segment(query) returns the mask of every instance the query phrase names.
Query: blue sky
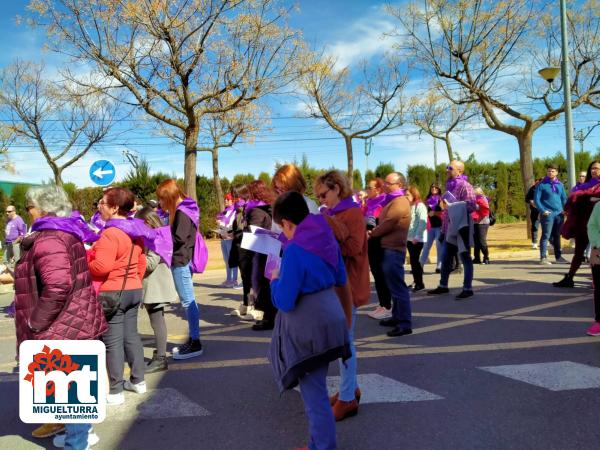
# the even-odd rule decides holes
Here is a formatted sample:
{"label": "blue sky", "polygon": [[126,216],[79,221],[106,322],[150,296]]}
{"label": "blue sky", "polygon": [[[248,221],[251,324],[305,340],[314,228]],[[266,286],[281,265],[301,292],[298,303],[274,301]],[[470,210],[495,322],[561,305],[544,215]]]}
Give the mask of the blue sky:
{"label": "blue sky", "polygon": [[[313,166],[324,168],[334,166],[342,169],[346,167],[345,147],[341,138],[319,121],[300,117],[302,113],[301,99],[288,95],[279,95],[269,100],[271,120],[268,128],[257,136],[254,144],[243,144],[221,151],[220,164],[221,175],[231,177],[237,173],[273,172],[275,163],[301,159],[305,153]],[[290,21],[292,26],[300,29],[308,43],[318,48],[325,47],[342,61],[351,65],[365,58],[376,61],[385,49],[391,48],[390,40],[382,39],[381,32],[392,29],[394,22],[382,10],[383,2],[364,0],[300,0],[300,10],[292,15]],[[98,159],[109,159],[117,165],[117,179],[121,178],[131,167],[122,154],[125,148],[149,160],[152,171],[158,170],[183,176],[183,149],[158,136],[151,137],[151,124],[141,124],[142,129],[118,139],[116,143],[99,147],[63,173],[64,180],[74,182],[80,186],[92,185],[87,172],[92,162]],[[26,1],[14,0],[0,4],[0,67],[17,57],[34,61],[45,60],[49,73],[62,61],[58,55],[42,52],[44,37],[41,31],[15,25],[15,15],[24,13]],[[367,164],[372,169],[380,162],[392,162],[399,170],[405,171],[408,164],[433,164],[433,146],[431,137],[413,135],[410,128],[403,127],[374,138],[373,149]],[[488,129],[479,117],[471,129],[453,137],[453,146],[464,158],[473,152],[480,161],[511,161],[518,158],[518,147],[515,139],[505,134]],[[14,175],[0,174],[0,179],[37,182],[51,178],[51,173],[42,157],[32,148],[19,147],[12,150],[11,157],[16,164],[18,173]],[[565,151],[564,124],[562,117],[557,121],[544,125],[534,136],[534,158]],[[574,111],[574,128],[581,129],[600,121],[600,110],[578,109]],[[366,164],[363,140],[354,140],[355,167],[364,174]],[[212,175],[209,153],[199,153],[197,168],[199,174]],[[586,142],[586,149],[594,150],[600,147],[600,126],[591,133]],[[418,93],[420,82],[419,78],[412,78],[408,88]],[[444,161],[445,149],[442,143],[438,143],[439,160]],[[118,145],[126,141],[128,145]]]}

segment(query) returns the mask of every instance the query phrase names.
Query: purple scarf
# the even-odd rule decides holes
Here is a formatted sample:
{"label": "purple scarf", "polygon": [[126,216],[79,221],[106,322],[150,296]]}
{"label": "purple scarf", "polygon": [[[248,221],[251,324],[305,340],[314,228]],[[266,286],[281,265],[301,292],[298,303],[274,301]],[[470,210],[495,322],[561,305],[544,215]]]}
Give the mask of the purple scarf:
{"label": "purple scarf", "polygon": [[159,217],[161,220],[163,224],[168,225],[169,223],[169,213],[160,208],[157,208],[155,212]]}
{"label": "purple scarf", "polygon": [[548,184],[550,184],[553,192],[557,192],[557,187],[561,182],[556,178],[553,180],[552,180],[547,176],[542,179],[541,183]]}
{"label": "purple scarf", "polygon": [[200,210],[196,202],[190,197],[186,197],[177,207],[176,209],[182,212],[188,216],[192,221],[197,229],[199,224],[200,218]]}
{"label": "purple scarf", "polygon": [[235,210],[234,205],[229,205],[231,206],[228,206],[221,212],[217,215],[217,220],[222,222],[223,223],[225,227],[229,227],[233,221],[233,220],[235,216]]}
{"label": "purple scarf", "polygon": [[446,191],[449,192],[453,192],[460,183],[468,181],[468,177],[466,175],[462,174],[458,176],[447,180],[446,183]]}
{"label": "purple scarf", "polygon": [[375,212],[379,207],[383,207],[383,204],[387,195],[383,194],[378,196],[373,198],[368,198],[366,201],[366,208],[364,214],[365,217],[374,217]]}
{"label": "purple scarf", "polygon": [[355,202],[353,196],[349,196],[341,200],[334,208],[325,210],[324,213],[330,216],[332,216],[351,208],[360,208],[359,203]]}
{"label": "purple scarf", "polygon": [[252,209],[256,207],[268,205],[264,202],[259,200],[248,200],[245,205],[245,212],[247,213]]}
{"label": "purple scarf", "polygon": [[93,242],[99,239],[99,235],[93,232],[88,226],[81,216],[61,217],[47,215],[36,220],[32,225],[32,231],[54,230],[58,230],[69,233],[75,236],[82,242]]}
{"label": "purple scarf", "polygon": [[339,257],[340,248],[330,227],[325,218],[321,215],[309,214],[296,228],[292,242],[296,244],[304,250],[317,256],[333,268],[337,268]]}
{"label": "purple scarf", "polygon": [[100,230],[103,229],[106,223],[101,217],[99,211],[96,211],[93,215],[90,220],[90,223],[95,227]]}
{"label": "purple scarf", "polygon": [[587,182],[579,184],[572,188],[571,192],[577,192],[575,191],[585,190],[593,187],[600,183],[600,178],[592,178]]}
{"label": "purple scarf", "polygon": [[403,189],[399,189],[399,190],[392,192],[386,194],[384,200],[382,204],[382,206],[386,206],[395,199],[399,197],[401,197],[405,195],[405,190]]}
{"label": "purple scarf", "polygon": [[437,205],[438,207],[441,197],[442,196],[435,194],[437,195],[431,195],[426,199],[426,203],[429,207],[430,209],[434,209]]}
{"label": "purple scarf", "polygon": [[129,236],[132,240],[142,238],[144,242],[144,246],[158,254],[170,268],[173,250],[173,244],[169,225],[154,229],[147,226],[143,220],[135,218],[129,218],[127,219],[111,219],[106,222],[105,228],[114,227],[119,229]]}

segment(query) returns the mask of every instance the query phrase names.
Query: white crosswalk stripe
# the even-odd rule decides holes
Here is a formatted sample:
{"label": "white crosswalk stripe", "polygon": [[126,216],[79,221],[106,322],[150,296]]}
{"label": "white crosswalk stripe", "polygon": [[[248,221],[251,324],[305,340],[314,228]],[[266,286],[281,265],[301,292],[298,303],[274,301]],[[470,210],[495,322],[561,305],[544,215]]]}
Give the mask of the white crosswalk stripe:
{"label": "white crosswalk stripe", "polygon": [[553,391],[559,391],[596,388],[600,387],[600,368],[569,361],[512,365],[479,367],[479,369],[526,383]]}

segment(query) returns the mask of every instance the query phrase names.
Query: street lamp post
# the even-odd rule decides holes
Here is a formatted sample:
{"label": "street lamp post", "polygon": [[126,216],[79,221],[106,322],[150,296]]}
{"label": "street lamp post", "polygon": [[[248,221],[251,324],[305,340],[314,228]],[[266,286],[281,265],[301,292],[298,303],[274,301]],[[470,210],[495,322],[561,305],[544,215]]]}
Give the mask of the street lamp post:
{"label": "street lamp post", "polygon": [[563,99],[565,114],[566,147],[567,159],[567,167],[568,183],[570,187],[574,187],[576,182],[575,177],[575,161],[573,149],[573,133],[572,120],[571,97],[571,90],[569,72],[569,62],[568,45],[567,26],[566,5],[565,0],[560,0],[561,43],[561,68],[553,67],[543,68],[537,72],[549,83],[548,90],[554,92],[559,92],[561,87],[554,89],[552,83],[560,71],[561,75],[561,81],[563,93]]}

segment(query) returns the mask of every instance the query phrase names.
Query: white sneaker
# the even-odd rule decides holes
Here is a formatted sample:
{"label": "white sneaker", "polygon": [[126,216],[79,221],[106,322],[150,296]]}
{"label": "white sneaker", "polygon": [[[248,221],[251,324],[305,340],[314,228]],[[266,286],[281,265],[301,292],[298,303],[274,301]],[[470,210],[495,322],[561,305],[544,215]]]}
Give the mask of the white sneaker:
{"label": "white sneaker", "polygon": [[248,315],[250,315],[252,316],[254,320],[259,321],[263,319],[264,313],[265,312],[255,309],[255,307],[254,306],[250,306],[248,309]]}
{"label": "white sneaker", "polygon": [[538,244],[536,243],[532,243],[532,244],[531,248],[534,249],[538,249]]}
{"label": "white sneaker", "polygon": [[374,319],[376,319],[378,316],[382,311],[384,308],[380,306],[377,306],[376,308],[367,314],[368,316]]}
{"label": "white sneaker", "polygon": [[[53,445],[58,448],[65,448],[66,433],[58,435],[53,438]],[[88,448],[98,443],[100,439],[97,434],[93,433],[93,428],[90,428],[88,435],[88,439],[87,444]]]}
{"label": "white sneaker", "polygon": [[546,258],[544,258],[540,260],[539,264],[542,265],[552,265],[552,263]]}
{"label": "white sneaker", "polygon": [[142,394],[146,393],[147,389],[146,382],[144,381],[134,384],[127,380],[124,384],[124,389],[138,394]]}
{"label": "white sneaker", "polygon": [[122,393],[114,394],[107,394],[107,398],[106,399],[107,405],[112,405],[114,406],[123,404],[125,400],[123,391]]}
{"label": "white sneaker", "polygon": [[369,316],[377,320],[383,320],[381,319],[391,318],[392,316],[391,307],[390,309],[386,309],[386,308],[380,306],[371,314]]}
{"label": "white sneaker", "polygon": [[230,286],[235,290],[239,290],[243,289],[243,284],[241,283],[237,284],[237,283]]}

